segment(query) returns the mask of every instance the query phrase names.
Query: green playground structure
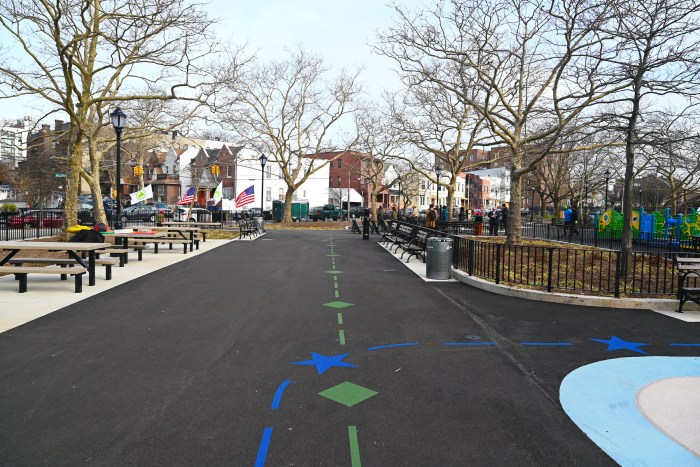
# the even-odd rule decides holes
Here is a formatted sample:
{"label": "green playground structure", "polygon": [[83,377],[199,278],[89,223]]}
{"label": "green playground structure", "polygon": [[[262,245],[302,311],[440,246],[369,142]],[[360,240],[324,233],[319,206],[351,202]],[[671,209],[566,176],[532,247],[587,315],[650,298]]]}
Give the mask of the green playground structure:
{"label": "green playground structure", "polygon": [[[673,238],[681,246],[681,240],[700,236],[700,214],[693,210],[687,215],[679,214],[675,216],[671,216],[669,207],[663,212],[657,211],[650,213],[646,213],[641,209],[632,213],[632,221],[633,237],[642,240],[648,240],[662,238]],[[608,210],[596,215],[597,232],[615,239],[621,238],[623,226],[623,215],[614,210]]]}

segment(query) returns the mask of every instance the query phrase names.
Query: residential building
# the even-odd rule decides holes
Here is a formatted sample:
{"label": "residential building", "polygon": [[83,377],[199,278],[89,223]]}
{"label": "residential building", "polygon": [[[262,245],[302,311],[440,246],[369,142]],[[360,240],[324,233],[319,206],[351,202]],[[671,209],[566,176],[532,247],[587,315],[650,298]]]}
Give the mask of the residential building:
{"label": "residential building", "polygon": [[4,126],[0,130],[0,164],[7,164],[11,169],[15,169],[21,161],[25,160],[27,156],[27,144],[33,124],[31,117],[24,117],[22,120],[18,120],[16,123]]}

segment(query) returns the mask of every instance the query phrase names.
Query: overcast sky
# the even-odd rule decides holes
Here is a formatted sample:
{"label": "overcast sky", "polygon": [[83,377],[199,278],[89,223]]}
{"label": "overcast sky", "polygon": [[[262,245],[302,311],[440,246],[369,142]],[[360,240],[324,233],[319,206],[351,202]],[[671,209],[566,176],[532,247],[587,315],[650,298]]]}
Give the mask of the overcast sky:
{"label": "overcast sky", "polygon": [[[363,67],[362,80],[370,93],[377,96],[382,88],[397,86],[392,62],[371,52],[369,44],[375,42],[376,30],[381,30],[392,24],[392,9],[386,5],[385,0],[260,0],[256,2],[248,0],[210,0],[209,15],[220,20],[217,30],[220,36],[238,43],[247,42],[249,49],[263,59],[283,58],[285,49],[293,49],[300,45],[306,50],[322,55],[330,68],[337,68],[359,66]],[[10,100],[0,105],[0,119],[12,120],[27,115],[37,118],[37,114],[18,100]],[[401,0],[401,4],[416,6],[423,3],[419,0]]]}
{"label": "overcast sky", "polygon": [[[261,0],[255,3],[248,0],[212,0],[212,16],[221,17],[223,31],[228,31],[238,41],[247,40],[252,48],[258,51],[261,58],[281,58],[285,49],[301,45],[307,50],[322,55],[331,67],[364,66],[363,80],[374,92],[385,86],[392,86],[395,82],[392,62],[371,52],[369,44],[375,42],[375,32],[385,28],[392,23],[392,9],[382,0]],[[420,5],[420,0],[401,0],[402,5]]]}

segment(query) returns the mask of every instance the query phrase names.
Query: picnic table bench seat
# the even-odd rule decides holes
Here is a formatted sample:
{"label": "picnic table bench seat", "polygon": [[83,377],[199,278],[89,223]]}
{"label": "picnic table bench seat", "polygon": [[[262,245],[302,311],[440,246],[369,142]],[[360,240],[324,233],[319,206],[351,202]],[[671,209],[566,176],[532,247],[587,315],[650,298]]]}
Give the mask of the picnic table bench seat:
{"label": "picnic table bench seat", "polygon": [[679,282],[678,289],[679,307],[678,312],[682,313],[683,306],[687,301],[691,301],[700,305],[700,257],[677,257],[676,259],[679,272]]}
{"label": "picnic table bench seat", "polygon": [[[8,261],[12,265],[22,266],[27,263],[57,265],[64,269],[70,266],[72,268],[79,263],[75,260],[70,258],[22,258],[14,257]],[[105,266],[106,280],[112,280],[112,272],[111,267],[119,262],[119,258],[101,258],[103,259],[95,258],[95,264]],[[62,275],[61,280],[66,280],[66,272]]]}
{"label": "picnic table bench seat", "polygon": [[63,280],[68,275],[72,275],[75,279],[75,293],[82,293],[82,277],[88,270],[82,267],[74,267],[70,268],[60,267],[30,266],[0,266],[0,273],[14,274],[19,283],[19,293],[23,293],[27,292],[27,276],[30,274],[55,274],[60,275]]}

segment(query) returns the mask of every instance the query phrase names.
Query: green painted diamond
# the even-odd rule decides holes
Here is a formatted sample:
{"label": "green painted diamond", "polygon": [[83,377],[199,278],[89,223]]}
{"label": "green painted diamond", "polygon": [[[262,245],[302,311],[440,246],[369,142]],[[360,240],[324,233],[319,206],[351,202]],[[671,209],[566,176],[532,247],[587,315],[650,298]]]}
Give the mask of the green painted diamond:
{"label": "green painted diamond", "polygon": [[348,407],[351,407],[372,397],[379,393],[369,389],[346,381],[338,385],[323,391],[318,394],[322,396]]}
{"label": "green painted diamond", "polygon": [[352,306],[354,305],[351,303],[340,301],[333,301],[335,302],[331,302],[323,304],[325,306],[333,308],[340,309]]}

